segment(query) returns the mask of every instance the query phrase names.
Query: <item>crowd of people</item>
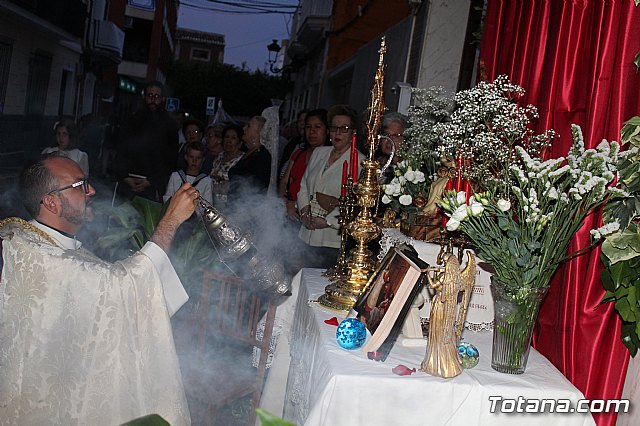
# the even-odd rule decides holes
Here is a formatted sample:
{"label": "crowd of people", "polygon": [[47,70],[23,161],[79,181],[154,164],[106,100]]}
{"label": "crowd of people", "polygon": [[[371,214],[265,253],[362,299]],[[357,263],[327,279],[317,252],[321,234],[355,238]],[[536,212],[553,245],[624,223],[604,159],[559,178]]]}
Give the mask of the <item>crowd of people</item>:
{"label": "crowd of people", "polygon": [[[0,222],[4,261],[0,285],[0,383],[0,418],[11,419],[10,423],[34,424],[45,418],[59,424],[98,423],[106,417],[118,423],[150,413],[160,413],[173,425],[190,423],[168,319],[188,298],[166,255],[177,228],[195,213],[200,198],[223,211],[233,211],[232,206],[242,205],[244,188],[251,188],[252,193],[278,197],[295,241],[284,242],[302,256],[291,267],[331,268],[336,262],[340,245],[338,210],[346,162],[357,161],[357,174],[365,154],[352,151],[359,126],[357,111],[347,105],[300,111],[286,141],[278,130],[277,110],[267,110],[260,116],[251,117],[243,127],[233,122],[205,124],[192,117],[177,117],[164,110],[165,96],[163,84],[151,81],[144,89],[143,105],[121,128],[114,143],[114,133],[103,133],[103,145],[109,141],[114,151],[92,149],[92,155],[108,156],[109,166],[78,148],[78,131],[74,121],[64,118],[54,124],[54,145],[43,150],[40,160],[24,168],[18,183],[21,199],[33,219],[29,222],[14,218]],[[90,201],[96,192],[89,179],[108,170],[115,185],[115,195],[124,200],[137,196],[169,205],[149,243],[138,254],[113,264],[96,258],[77,241],[76,234],[92,216]],[[397,162],[406,121],[400,114],[390,114],[383,123],[384,141],[377,156],[380,162]],[[155,372],[178,371],[178,377],[167,373],[159,386],[148,386]],[[61,363],[74,367],[78,376],[72,381],[58,370]],[[78,289],[77,282],[100,284]],[[98,173],[89,167],[98,164]]]}

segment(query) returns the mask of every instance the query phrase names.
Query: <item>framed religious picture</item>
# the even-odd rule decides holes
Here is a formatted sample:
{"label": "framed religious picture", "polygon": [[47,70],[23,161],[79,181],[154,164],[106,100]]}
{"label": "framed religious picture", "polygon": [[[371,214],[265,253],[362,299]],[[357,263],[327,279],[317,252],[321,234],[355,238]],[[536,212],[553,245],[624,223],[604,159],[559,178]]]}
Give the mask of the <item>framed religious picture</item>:
{"label": "framed religious picture", "polygon": [[365,289],[354,306],[358,319],[365,325],[372,335],[363,346],[363,350],[367,352],[381,352],[379,359],[384,361],[401,330],[412,303],[420,291],[425,281],[427,264],[419,258],[414,248],[404,245],[390,249],[380,266],[371,277]]}

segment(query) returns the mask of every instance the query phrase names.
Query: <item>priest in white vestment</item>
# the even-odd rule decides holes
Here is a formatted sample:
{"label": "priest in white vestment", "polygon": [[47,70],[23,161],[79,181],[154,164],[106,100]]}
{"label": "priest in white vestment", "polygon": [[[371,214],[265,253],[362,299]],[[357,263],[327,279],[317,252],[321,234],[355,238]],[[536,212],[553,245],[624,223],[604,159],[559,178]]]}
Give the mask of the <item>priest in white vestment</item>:
{"label": "priest in white vestment", "polygon": [[17,425],[98,425],[102,424],[117,425],[148,414],[157,413],[174,426],[191,424],[185,396],[169,318],[189,299],[166,254],[176,230],[194,211],[198,194],[189,184],[183,185],[176,193],[150,242],[135,255],[115,263],[104,262],[82,248],[74,236],[91,212],[87,204],[95,192],[78,165],[66,157],[49,157],[23,170],[19,182],[22,200],[34,219],[30,222],[15,218],[0,221],[0,232],[4,263],[0,280],[0,424]]}

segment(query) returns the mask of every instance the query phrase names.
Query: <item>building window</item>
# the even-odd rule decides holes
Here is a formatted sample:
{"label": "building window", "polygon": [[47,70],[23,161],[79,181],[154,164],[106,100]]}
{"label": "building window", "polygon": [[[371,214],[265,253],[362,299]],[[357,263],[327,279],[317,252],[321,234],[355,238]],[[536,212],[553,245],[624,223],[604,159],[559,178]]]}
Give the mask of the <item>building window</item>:
{"label": "building window", "polygon": [[191,50],[191,60],[207,61],[207,63],[210,59],[210,52],[211,51],[203,49],[193,48]]}
{"label": "building window", "polygon": [[9,72],[11,61],[12,49],[12,45],[8,43],[0,42],[0,114],[3,114],[8,81]]}
{"label": "building window", "polygon": [[43,115],[44,114],[52,60],[50,56],[37,53],[31,57],[29,64],[28,80],[25,107],[25,114]]}
{"label": "building window", "polygon": [[69,70],[62,70],[61,84],[60,88],[58,110],[58,115],[73,115],[74,99],[74,73]]}

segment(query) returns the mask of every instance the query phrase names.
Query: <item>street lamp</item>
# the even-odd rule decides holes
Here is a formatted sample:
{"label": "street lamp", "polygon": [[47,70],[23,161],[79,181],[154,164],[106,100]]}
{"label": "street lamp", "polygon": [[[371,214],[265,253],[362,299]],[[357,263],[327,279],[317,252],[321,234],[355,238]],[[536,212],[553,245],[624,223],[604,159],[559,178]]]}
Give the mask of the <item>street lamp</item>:
{"label": "street lamp", "polygon": [[275,74],[279,73],[283,71],[283,69],[275,67],[281,47],[274,38],[271,42],[267,47],[269,54],[268,60],[270,67],[270,71]]}

